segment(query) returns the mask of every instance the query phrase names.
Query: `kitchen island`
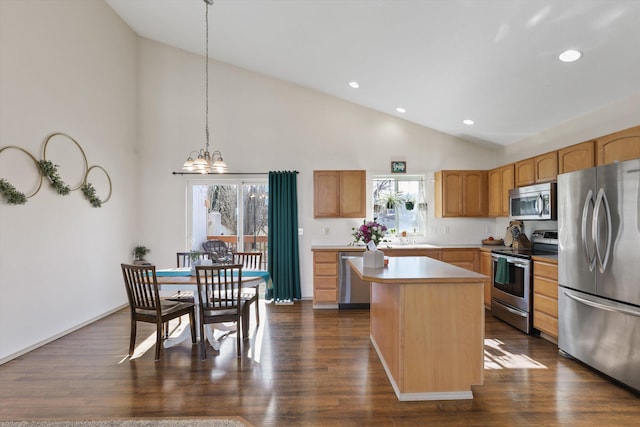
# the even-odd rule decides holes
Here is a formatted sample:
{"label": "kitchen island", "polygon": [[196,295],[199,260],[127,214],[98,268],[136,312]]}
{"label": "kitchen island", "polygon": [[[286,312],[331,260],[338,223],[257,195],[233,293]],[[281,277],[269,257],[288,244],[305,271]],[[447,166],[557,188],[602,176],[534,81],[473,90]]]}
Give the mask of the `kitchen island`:
{"label": "kitchen island", "polygon": [[470,386],[483,384],[484,309],[483,300],[483,286],[488,278],[480,274],[426,257],[390,257],[388,268],[363,268],[363,260],[359,258],[350,259],[350,264],[361,279],[371,282],[370,337],[399,401],[469,399],[474,398]]}

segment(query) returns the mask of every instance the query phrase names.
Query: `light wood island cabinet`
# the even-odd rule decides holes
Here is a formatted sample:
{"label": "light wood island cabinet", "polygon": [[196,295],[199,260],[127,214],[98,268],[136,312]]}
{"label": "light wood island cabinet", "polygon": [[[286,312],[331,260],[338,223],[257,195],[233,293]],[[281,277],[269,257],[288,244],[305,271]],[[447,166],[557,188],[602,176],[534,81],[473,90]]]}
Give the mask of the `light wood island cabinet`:
{"label": "light wood island cabinet", "polygon": [[333,170],[316,170],[314,173],[314,218],[364,218],[366,215],[366,171],[362,170],[343,170],[339,171]]}
{"label": "light wood island cabinet", "polygon": [[388,268],[364,269],[360,257],[349,260],[360,278],[371,283],[370,338],[398,398],[402,401],[467,399],[473,398],[471,386],[483,384],[484,350],[484,323],[483,286],[486,278],[482,275],[425,257],[395,257],[390,259]]}
{"label": "light wood island cabinet", "polygon": [[553,260],[533,257],[533,326],[548,337],[550,337],[552,342],[557,342],[558,334],[558,269],[557,260]]}

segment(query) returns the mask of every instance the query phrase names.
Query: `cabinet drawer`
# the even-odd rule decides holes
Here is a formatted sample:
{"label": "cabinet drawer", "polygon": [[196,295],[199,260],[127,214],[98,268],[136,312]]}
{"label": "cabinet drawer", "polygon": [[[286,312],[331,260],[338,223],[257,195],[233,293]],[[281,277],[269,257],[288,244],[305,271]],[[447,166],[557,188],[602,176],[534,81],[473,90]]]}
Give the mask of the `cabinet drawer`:
{"label": "cabinet drawer", "polygon": [[314,293],[314,302],[322,303],[325,302],[329,303],[333,303],[337,302],[337,289],[329,290],[331,289],[316,289]]}
{"label": "cabinet drawer", "polygon": [[555,338],[558,338],[558,319],[541,312],[534,311],[534,328],[535,328]]}
{"label": "cabinet drawer", "polygon": [[316,289],[337,289],[337,285],[338,281],[336,276],[332,276],[320,277],[316,276],[315,278],[314,276],[314,285]]}
{"label": "cabinet drawer", "polygon": [[547,278],[556,281],[558,280],[558,269],[557,265],[535,261],[533,266],[533,270],[534,276],[538,276]]}
{"label": "cabinet drawer", "polygon": [[558,299],[558,286],[557,281],[545,278],[536,276],[534,278],[533,290],[535,294],[543,295],[556,300]]}
{"label": "cabinet drawer", "polygon": [[314,252],[314,263],[337,263],[337,253],[335,252]]}
{"label": "cabinet drawer", "polygon": [[542,312],[557,319],[558,315],[558,303],[557,299],[550,298],[546,296],[534,293],[534,310],[537,312]]}
{"label": "cabinet drawer", "polygon": [[333,263],[316,263],[314,266],[314,276],[337,276],[337,264]]}
{"label": "cabinet drawer", "polygon": [[449,264],[457,266],[468,270],[475,271],[475,264],[472,262],[449,262]]}
{"label": "cabinet drawer", "polygon": [[441,253],[441,261],[446,262],[452,263],[457,262],[474,262],[477,252],[476,250],[442,250]]}

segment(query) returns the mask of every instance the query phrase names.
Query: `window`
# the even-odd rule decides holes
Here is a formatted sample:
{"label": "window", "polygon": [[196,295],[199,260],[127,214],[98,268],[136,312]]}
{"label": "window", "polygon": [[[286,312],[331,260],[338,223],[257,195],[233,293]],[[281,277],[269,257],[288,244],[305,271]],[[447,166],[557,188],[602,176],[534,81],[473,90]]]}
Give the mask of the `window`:
{"label": "window", "polygon": [[421,236],[425,234],[426,222],[426,205],[424,191],[424,178],[419,176],[407,176],[395,177],[373,177],[373,193],[372,198],[373,204],[374,220],[386,226],[392,236],[400,235],[404,232],[411,236]]}
{"label": "window", "polygon": [[231,251],[258,251],[263,252],[265,261],[267,256],[268,220],[268,184],[262,180],[251,181],[215,180],[192,180],[188,182],[187,219],[187,232],[188,248],[192,250],[202,250],[202,241],[214,239],[224,241]]}

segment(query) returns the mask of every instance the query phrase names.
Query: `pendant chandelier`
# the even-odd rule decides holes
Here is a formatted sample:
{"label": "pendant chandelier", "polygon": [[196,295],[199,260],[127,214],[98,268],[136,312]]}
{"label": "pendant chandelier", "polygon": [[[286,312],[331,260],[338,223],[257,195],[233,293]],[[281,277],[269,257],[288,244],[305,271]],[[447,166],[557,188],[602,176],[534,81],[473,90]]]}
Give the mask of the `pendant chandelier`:
{"label": "pendant chandelier", "polygon": [[205,137],[206,143],[205,148],[198,151],[193,151],[189,154],[187,159],[184,163],[182,169],[186,171],[192,171],[206,174],[210,172],[223,173],[227,171],[227,166],[223,159],[220,151],[216,150],[210,153],[209,148],[209,74],[208,70],[209,62],[208,54],[209,34],[208,6],[213,5],[213,0],[203,0],[205,4],[205,96]]}

